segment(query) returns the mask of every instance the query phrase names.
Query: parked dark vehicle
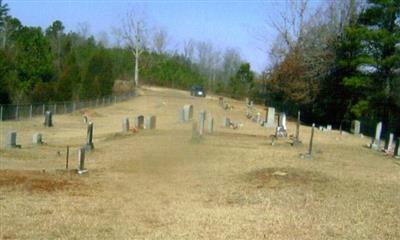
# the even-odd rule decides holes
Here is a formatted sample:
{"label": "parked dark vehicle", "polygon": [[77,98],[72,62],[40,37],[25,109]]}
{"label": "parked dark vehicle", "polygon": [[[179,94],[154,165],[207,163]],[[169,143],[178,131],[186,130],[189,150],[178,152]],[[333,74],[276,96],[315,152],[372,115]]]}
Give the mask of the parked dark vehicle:
{"label": "parked dark vehicle", "polygon": [[197,85],[193,86],[192,85],[191,92],[191,96],[202,97],[206,97],[206,94],[204,89],[203,86]]}

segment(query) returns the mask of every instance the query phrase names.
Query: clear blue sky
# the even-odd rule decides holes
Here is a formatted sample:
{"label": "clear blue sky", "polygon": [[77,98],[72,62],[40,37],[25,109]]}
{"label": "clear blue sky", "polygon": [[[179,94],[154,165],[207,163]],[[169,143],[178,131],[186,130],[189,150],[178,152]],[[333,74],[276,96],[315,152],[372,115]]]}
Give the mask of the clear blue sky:
{"label": "clear blue sky", "polygon": [[[259,72],[263,70],[268,61],[268,57],[265,51],[270,43],[264,43],[258,39],[261,33],[268,37],[269,41],[273,41],[276,33],[267,23],[270,19],[278,18],[277,12],[283,9],[284,0],[253,1],[195,0],[155,1],[95,0],[3,0],[4,3],[8,3],[11,9],[11,14],[21,20],[24,25],[47,27],[55,20],[61,20],[64,24],[67,31],[77,30],[78,23],[87,22],[90,27],[90,33],[95,36],[101,32],[107,32],[112,41],[111,27],[120,27],[123,18],[128,10],[133,8],[139,4],[146,13],[147,18],[151,24],[165,28],[171,38],[170,46],[181,49],[183,41],[190,39],[201,41],[209,41],[218,48],[222,50],[229,47],[238,49],[245,60],[251,63],[252,68]],[[317,1],[311,3],[316,6]]]}

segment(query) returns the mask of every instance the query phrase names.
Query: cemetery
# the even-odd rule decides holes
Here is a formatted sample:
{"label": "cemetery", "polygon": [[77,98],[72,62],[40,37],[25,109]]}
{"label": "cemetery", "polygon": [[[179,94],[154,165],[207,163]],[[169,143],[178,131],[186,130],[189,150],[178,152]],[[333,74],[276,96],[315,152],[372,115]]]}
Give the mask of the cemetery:
{"label": "cemetery", "polygon": [[[57,115],[47,110],[44,115],[25,120],[1,122],[0,171],[1,238],[10,239],[271,239],[400,239],[400,164],[399,135],[382,136],[383,124],[377,123],[375,135],[362,137],[362,122],[355,120],[349,133],[330,126],[303,125],[301,111],[295,116],[290,116],[280,109],[259,105],[249,100],[241,101],[209,94],[206,98],[194,98],[182,91],[165,88],[143,87],[139,95],[126,101],[99,108],[86,110],[92,115],[76,112]],[[354,232],[354,224],[360,231]]]}

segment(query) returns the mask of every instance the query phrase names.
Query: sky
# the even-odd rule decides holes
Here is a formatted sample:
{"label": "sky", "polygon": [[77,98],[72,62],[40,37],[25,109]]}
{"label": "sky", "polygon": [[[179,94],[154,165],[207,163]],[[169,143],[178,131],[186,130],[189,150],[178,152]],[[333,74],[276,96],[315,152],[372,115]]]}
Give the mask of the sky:
{"label": "sky", "polygon": [[[276,32],[271,26],[270,21],[279,18],[279,13],[285,10],[285,0],[266,0],[262,1],[248,0],[163,0],[137,1],[119,0],[2,0],[9,5],[11,15],[20,19],[24,25],[33,26],[48,27],[53,21],[58,20],[62,21],[67,31],[77,31],[79,24],[86,23],[89,27],[90,33],[96,37],[100,36],[102,32],[107,32],[111,43],[113,39],[112,28],[122,28],[122,22],[128,11],[138,9],[145,14],[148,25],[152,28],[163,28],[168,32],[170,49],[182,49],[184,41],[191,39],[198,41],[204,41],[212,43],[216,48],[222,51],[227,48],[234,48],[238,50],[244,60],[249,62],[253,70],[260,72],[265,68],[268,62],[268,56],[267,52],[270,45],[275,38]],[[311,1],[311,6],[316,5],[319,1]]]}

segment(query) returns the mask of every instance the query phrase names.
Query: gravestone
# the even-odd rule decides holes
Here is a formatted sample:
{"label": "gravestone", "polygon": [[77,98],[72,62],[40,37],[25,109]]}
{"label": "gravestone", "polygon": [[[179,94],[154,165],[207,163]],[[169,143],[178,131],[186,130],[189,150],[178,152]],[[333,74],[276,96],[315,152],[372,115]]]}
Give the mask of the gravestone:
{"label": "gravestone", "polygon": [[214,131],[214,118],[211,116],[209,116],[208,119],[208,131],[211,135]]}
{"label": "gravestone", "polygon": [[135,128],[139,129],[143,129],[144,127],[144,116],[142,115],[140,115],[136,117],[135,120]]}
{"label": "gravestone", "polygon": [[185,105],[184,106],[184,121],[188,121],[192,120],[193,116],[193,105],[189,104]]}
{"label": "gravestone", "polygon": [[226,117],[224,117],[223,120],[223,125],[221,126],[226,127],[230,127],[231,123],[230,119]]}
{"label": "gravestone", "polygon": [[93,138],[93,122],[89,122],[87,126],[87,138],[85,148],[86,151],[90,151],[94,149]]}
{"label": "gravestone", "polygon": [[88,118],[85,114],[83,117],[83,123],[86,124],[88,123]]}
{"label": "gravestone", "polygon": [[264,126],[267,127],[275,127],[275,108],[269,107],[268,106],[266,113],[266,122]]}
{"label": "gravestone", "polygon": [[51,127],[53,126],[52,119],[52,112],[50,111],[46,111],[45,113],[45,117],[44,126],[47,127]]}
{"label": "gravestone", "polygon": [[351,131],[352,133],[356,135],[360,134],[360,131],[361,125],[360,121],[356,120],[354,120],[353,122],[352,120]]}
{"label": "gravestone", "polygon": [[283,128],[286,132],[287,128],[286,121],[286,114],[283,112],[279,114],[279,117],[278,126]]}
{"label": "gravestone", "polygon": [[259,112],[257,112],[255,122],[258,124],[262,123],[261,122],[261,113]]}
{"label": "gravestone", "polygon": [[145,125],[145,129],[155,129],[156,127],[156,117],[154,116],[150,116],[146,117]]}
{"label": "gravestone", "polygon": [[371,148],[375,150],[379,150],[381,141],[382,124],[382,122],[379,122],[376,127],[375,138],[373,139],[371,144]]}
{"label": "gravestone", "polygon": [[393,149],[392,146],[394,138],[394,134],[393,133],[389,133],[389,134],[385,140],[385,144],[384,149],[387,151],[389,151]]}
{"label": "gravestone", "polygon": [[129,118],[124,118],[122,124],[122,131],[125,133],[129,132]]}
{"label": "gravestone", "polygon": [[311,158],[312,155],[312,151],[313,143],[314,132],[315,124],[312,124],[311,135],[310,139],[309,148],[308,154]]}
{"label": "gravestone", "polygon": [[400,137],[398,137],[397,140],[394,152],[394,156],[396,159],[400,159]]}
{"label": "gravestone", "polygon": [[183,122],[185,122],[185,111],[183,107],[179,109],[178,116],[178,121],[182,123]]}
{"label": "gravestone", "polygon": [[86,170],[85,167],[85,148],[80,148],[78,151],[78,162],[77,173],[79,174],[83,174],[88,172],[87,168]]}
{"label": "gravestone", "polygon": [[202,135],[204,134],[205,123],[206,117],[206,111],[200,111],[199,114],[199,134]]}
{"label": "gravestone", "polygon": [[326,131],[327,130],[328,131],[332,131],[332,125],[327,125]]}
{"label": "gravestone", "polygon": [[18,147],[16,143],[17,133],[15,131],[11,131],[7,133],[5,139],[5,148],[7,149],[16,148]]}
{"label": "gravestone", "polygon": [[301,142],[299,138],[300,126],[300,118],[301,114],[299,110],[298,112],[296,126],[296,130],[294,140],[293,138],[292,146],[300,144]]}
{"label": "gravestone", "polygon": [[40,133],[35,133],[33,134],[32,143],[35,145],[39,145],[43,144],[42,138],[42,134]]}

